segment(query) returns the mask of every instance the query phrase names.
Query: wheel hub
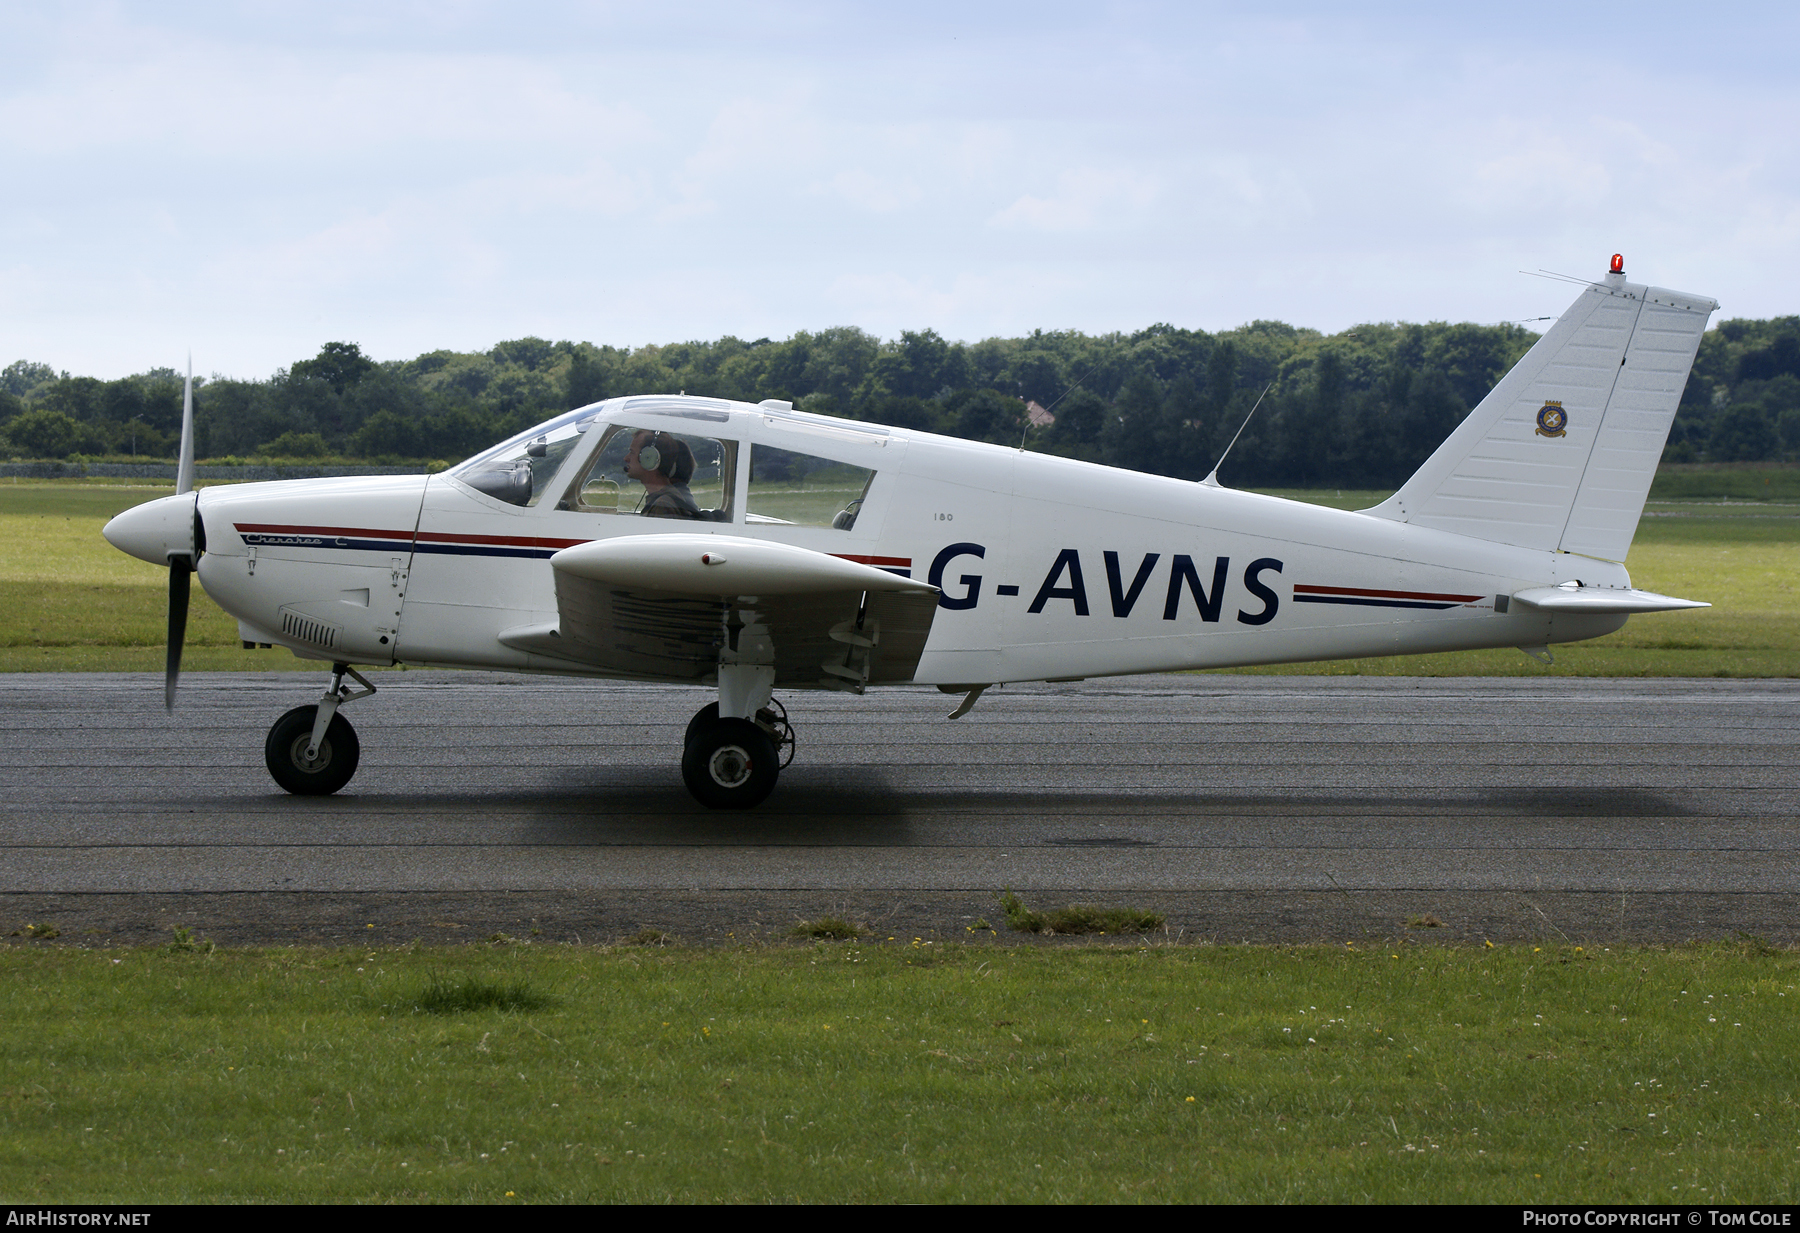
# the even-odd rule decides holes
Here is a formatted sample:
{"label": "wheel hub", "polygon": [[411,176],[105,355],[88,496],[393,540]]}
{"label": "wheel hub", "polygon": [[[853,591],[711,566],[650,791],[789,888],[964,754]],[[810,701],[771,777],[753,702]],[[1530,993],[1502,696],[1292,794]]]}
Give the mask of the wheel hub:
{"label": "wheel hub", "polygon": [[306,756],[310,740],[310,733],[304,733],[295,740],[290,751],[291,763],[304,773],[313,774],[320,772],[330,765],[332,754],[330,740],[321,741],[317,752],[317,756],[309,760]]}
{"label": "wheel hub", "polygon": [[736,745],[725,745],[713,752],[707,763],[709,773],[713,781],[722,788],[733,789],[740,787],[750,779],[752,772],[752,761],[747,751]]}

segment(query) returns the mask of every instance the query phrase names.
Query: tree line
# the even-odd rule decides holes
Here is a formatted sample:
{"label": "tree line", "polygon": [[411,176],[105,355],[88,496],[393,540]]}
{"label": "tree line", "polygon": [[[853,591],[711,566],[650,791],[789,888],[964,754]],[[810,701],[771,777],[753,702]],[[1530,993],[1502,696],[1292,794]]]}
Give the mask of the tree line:
{"label": "tree line", "polygon": [[[265,380],[196,379],[196,444],[199,457],[331,458],[391,463],[452,462],[563,410],[618,395],[678,392],[751,401],[778,397],[807,410],[1027,448],[1187,479],[1204,478],[1260,397],[1221,477],[1238,486],[1387,488],[1408,477],[1538,336],[1519,325],[1372,323],[1331,335],[1270,320],[1212,334],[1160,324],[1132,333],[1035,332],[1025,337],[953,342],[926,328],[884,341],[851,326],[748,342],[735,338],[630,348],[523,337],[480,352],[434,351],[409,360],[376,361],[351,342],[334,342]],[[1726,321],[1705,335],[1663,459],[1676,462],[1792,460],[1800,450],[1800,317]],[[182,377],[166,367],[107,382],[22,360],[0,370],[0,453],[22,459],[169,459],[175,454],[180,430]],[[1027,409],[1048,408],[1054,422],[1028,427]]]}

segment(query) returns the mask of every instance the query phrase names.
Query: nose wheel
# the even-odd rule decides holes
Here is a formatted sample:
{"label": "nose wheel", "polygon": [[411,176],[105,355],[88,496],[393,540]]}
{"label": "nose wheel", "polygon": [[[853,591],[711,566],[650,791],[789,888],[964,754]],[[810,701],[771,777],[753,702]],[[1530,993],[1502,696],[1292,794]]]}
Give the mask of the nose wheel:
{"label": "nose wheel", "polygon": [[266,765],[274,781],[287,792],[298,795],[329,795],[344,787],[355,773],[360,757],[359,741],[351,724],[342,715],[332,715],[323,738],[309,757],[318,706],[307,705],[295,708],[280,717],[269,731],[265,744]]}
{"label": "nose wheel", "polygon": [[[270,730],[265,742],[265,763],[274,781],[287,792],[298,795],[331,795],[346,785],[354,774],[360,758],[360,744],[352,725],[337,710],[343,703],[374,694],[376,688],[350,666],[334,663],[331,684],[318,704],[298,707],[281,716]],[[361,685],[360,690],[344,684],[346,675]]]}

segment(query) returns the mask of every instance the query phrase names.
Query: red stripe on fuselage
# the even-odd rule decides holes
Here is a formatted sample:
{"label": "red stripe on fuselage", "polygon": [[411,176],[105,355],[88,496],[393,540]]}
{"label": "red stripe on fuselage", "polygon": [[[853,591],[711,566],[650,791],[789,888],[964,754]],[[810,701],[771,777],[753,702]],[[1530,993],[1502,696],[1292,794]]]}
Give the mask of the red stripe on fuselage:
{"label": "red stripe on fuselage", "polygon": [[[558,550],[593,541],[580,539],[426,532],[418,532],[417,541],[435,543],[459,543]],[[416,538],[412,532],[363,528],[269,524],[233,524],[240,533],[299,535],[410,540]],[[912,558],[847,554],[833,554],[841,559],[878,567],[911,567]]]}
{"label": "red stripe on fuselage", "polygon": [[1348,587],[1296,584],[1293,589],[1296,594],[1346,595],[1380,598],[1468,602],[1482,598],[1482,596],[1444,593],[1433,593],[1387,590]]}
{"label": "red stripe on fuselage", "polygon": [[839,558],[855,563],[860,563],[880,567],[910,567],[913,559],[909,558],[847,554],[830,554]]}
{"label": "red stripe on fuselage", "polygon": [[[240,533],[387,539],[412,541],[416,536],[410,531],[318,526],[298,526],[274,524],[233,524]],[[419,532],[416,537],[420,541],[436,543],[463,543],[484,545],[525,547],[555,550],[589,542],[585,540],[535,537]]]}
{"label": "red stripe on fuselage", "polygon": [[296,526],[276,524],[232,524],[239,533],[369,538],[412,540],[413,533],[408,531],[339,527],[309,526]]}
{"label": "red stripe on fuselage", "polygon": [[583,539],[577,539],[420,532],[417,537],[420,542],[445,543],[463,543],[487,545],[559,549],[580,545],[592,541]]}

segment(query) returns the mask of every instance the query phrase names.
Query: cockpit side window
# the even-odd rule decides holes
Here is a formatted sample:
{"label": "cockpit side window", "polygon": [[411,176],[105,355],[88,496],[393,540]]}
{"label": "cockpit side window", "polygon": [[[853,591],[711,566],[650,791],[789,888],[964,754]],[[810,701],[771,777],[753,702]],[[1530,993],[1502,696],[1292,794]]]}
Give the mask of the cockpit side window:
{"label": "cockpit side window", "polygon": [[868,468],[757,443],[751,447],[747,519],[751,523],[828,527],[843,530],[852,530],[876,471]]}
{"label": "cockpit side window", "polygon": [[718,522],[731,522],[738,444],[731,440],[616,423],[608,431],[591,464],[581,473],[558,504],[561,509],[587,513],[635,515]]}

